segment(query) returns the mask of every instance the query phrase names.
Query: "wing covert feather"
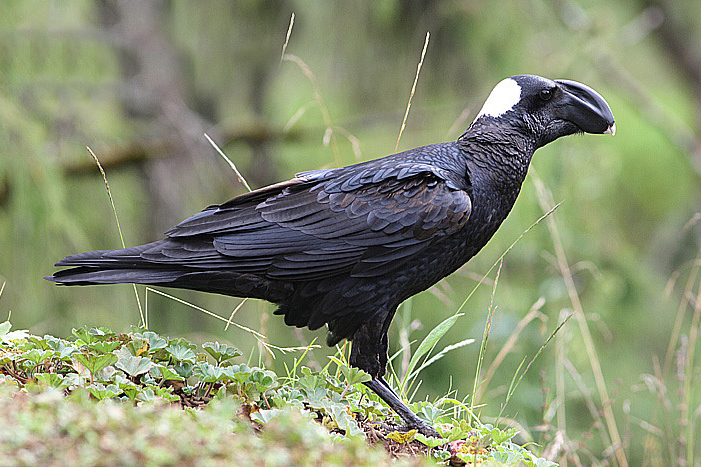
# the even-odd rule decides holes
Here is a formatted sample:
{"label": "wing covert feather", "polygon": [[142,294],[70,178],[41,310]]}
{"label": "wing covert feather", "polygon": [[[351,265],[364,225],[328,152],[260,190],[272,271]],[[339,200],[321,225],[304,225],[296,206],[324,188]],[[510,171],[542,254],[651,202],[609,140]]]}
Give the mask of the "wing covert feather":
{"label": "wing covert feather", "polygon": [[168,262],[190,258],[196,267],[204,267],[208,261],[215,267],[242,268],[274,278],[293,280],[305,280],[329,277],[345,273],[358,277],[370,277],[390,272],[426,247],[462,228],[468,220],[472,209],[467,176],[463,176],[462,186],[457,186],[460,177],[446,169],[425,164],[400,163],[377,167],[360,165],[342,169],[332,169],[298,174],[295,179],[249,193],[219,206],[212,206],[184,221],[166,234],[172,242],[160,252],[144,252],[151,260]]}

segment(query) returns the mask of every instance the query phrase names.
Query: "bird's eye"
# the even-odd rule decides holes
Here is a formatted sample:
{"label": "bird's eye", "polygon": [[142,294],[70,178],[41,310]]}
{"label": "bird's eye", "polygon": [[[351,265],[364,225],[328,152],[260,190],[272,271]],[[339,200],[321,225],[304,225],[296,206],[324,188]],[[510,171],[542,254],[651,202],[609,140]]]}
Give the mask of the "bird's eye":
{"label": "bird's eye", "polygon": [[552,96],[552,90],[550,89],[544,89],[540,91],[539,96],[541,100],[546,101],[550,100],[550,99]]}

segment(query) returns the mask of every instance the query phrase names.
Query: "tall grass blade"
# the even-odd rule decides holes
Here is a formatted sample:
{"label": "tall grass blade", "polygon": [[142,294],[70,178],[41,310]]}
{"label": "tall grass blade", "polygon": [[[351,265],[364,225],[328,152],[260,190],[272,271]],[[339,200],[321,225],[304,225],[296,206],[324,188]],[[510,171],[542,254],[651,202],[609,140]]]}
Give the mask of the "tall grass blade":
{"label": "tall grass blade", "polygon": [[229,326],[233,323],[233,319],[235,315],[249,299],[250,298],[244,298],[234,309],[231,314],[225,326],[224,331],[228,330]]}
{"label": "tall grass blade", "polygon": [[210,138],[208,134],[204,133],[205,137],[208,141],[215,149],[224,160],[225,160],[235,173],[240,182],[244,185],[249,192],[252,190],[247,182],[235,165],[224,153],[214,141]]}
{"label": "tall grass blade", "polygon": [[531,307],[529,311],[519,322],[511,333],[506,341],[501,347],[499,351],[487,369],[481,385],[477,388],[477,392],[474,396],[477,400],[481,400],[485,390],[488,386],[494,375],[506,357],[515,347],[523,330],[535,319],[543,319],[543,314],[539,311],[545,303],[545,299],[541,296]]}
{"label": "tall grass blade", "polygon": [[[113,197],[110,188],[105,172],[99,160],[90,147],[86,146],[86,148],[95,161],[102,176],[111,205],[111,206],[115,219],[120,239],[122,248],[126,248],[124,238]],[[148,329],[148,317],[144,313],[138,293],[136,284],[132,284],[141,320],[141,326]]]}
{"label": "tall grass blade", "polygon": [[492,320],[497,308],[494,305],[494,299],[500,276],[501,271],[503,264],[503,260],[500,260],[492,289],[488,311],[488,316],[483,334],[474,378],[471,402],[471,406],[473,409],[478,402],[476,396],[480,382],[480,378],[483,361],[491,329]]}
{"label": "tall grass blade", "polygon": [[396,152],[398,150],[401,138],[402,135],[406,126],[406,122],[408,118],[412,100],[415,93],[420,73],[422,67],[426,52],[429,42],[430,36],[430,32],[427,32],[419,63],[418,62],[417,70],[410,94],[406,109],[400,129],[400,130],[396,144],[395,149]]}
{"label": "tall grass blade", "polygon": [[686,425],[686,465],[699,465],[695,463],[695,429],[698,418],[701,413],[701,407],[694,410],[694,391],[693,386],[695,382],[694,373],[698,374],[697,369],[694,364],[696,347],[699,336],[699,326],[701,322],[701,282],[699,282],[696,296],[694,302],[694,310],[689,331],[689,341],[685,363],[683,386],[683,410],[684,422]]}
{"label": "tall grass blade", "polygon": [[299,57],[295,55],[286,53],[282,57],[282,61],[289,61],[296,64],[311,84],[313,88],[313,95],[321,114],[325,128],[324,145],[330,144],[334,156],[334,160],[337,165],[341,165],[340,152],[336,142],[334,129],[328,108],[325,103],[316,77],[309,66]]}
{"label": "tall grass blade", "polygon": [[[226,323],[230,322],[227,318],[221,316],[213,312],[198,306],[187,301],[153,288],[147,287],[145,291],[155,293],[192,308],[216,319],[218,319]],[[234,326],[251,334],[255,337],[263,340],[266,336],[265,336],[259,332],[247,327],[234,322],[231,322]]]}
{"label": "tall grass blade", "polygon": [[409,377],[410,380],[416,377],[420,372],[445,356],[449,352],[473,343],[476,341],[472,337],[467,339],[463,340],[445,347],[439,352],[432,357],[427,360],[419,367],[410,374]]}
{"label": "tall grass blade", "polygon": [[[519,374],[520,370],[525,360],[525,356],[512,379],[505,401],[501,408],[497,418],[500,419],[504,409],[510,400],[516,389],[533,364],[550,342],[560,330],[576,313],[572,313],[563,320],[549,336],[529,362],[523,372]],[[516,375],[519,378],[516,380]]]}
{"label": "tall grass blade", "polygon": [[287,49],[289,42],[294,23],[295,18],[295,14],[296,13],[292,12],[285,40],[283,45],[279,64],[281,65]]}
{"label": "tall grass blade", "polygon": [[405,391],[408,375],[412,374],[420,358],[422,357],[435,347],[438,342],[453,326],[459,317],[463,315],[462,313],[458,313],[446,319],[433,328],[420,344],[416,351],[413,355],[409,363],[407,373],[402,381],[400,391],[403,396]]}
{"label": "tall grass blade", "polygon": [[319,345],[300,346],[286,347],[282,347],[271,344],[264,340],[268,338],[263,334],[255,330],[237,323],[206,309],[174,296],[153,288],[146,287],[146,292],[152,292],[170,299],[177,302],[185,305],[221,321],[232,324],[236,327],[252,335],[257,341],[261,343],[267,352],[274,356],[271,350],[276,350],[285,353],[296,351],[303,351],[309,348],[320,348]]}

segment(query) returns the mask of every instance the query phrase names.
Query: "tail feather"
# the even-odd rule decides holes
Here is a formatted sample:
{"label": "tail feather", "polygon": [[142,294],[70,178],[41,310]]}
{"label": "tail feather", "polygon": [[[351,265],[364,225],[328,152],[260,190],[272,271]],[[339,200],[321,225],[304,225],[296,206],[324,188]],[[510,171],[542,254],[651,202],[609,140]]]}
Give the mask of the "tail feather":
{"label": "tail feather", "polygon": [[[211,247],[211,241],[204,239],[197,243],[196,239],[181,245],[169,238],[156,242],[118,250],[99,250],[68,256],[58,262],[56,267],[68,267],[44,279],[64,285],[89,285],[131,283],[196,290],[233,296],[259,298],[278,303],[291,293],[292,285],[274,281],[252,271],[247,267],[248,263],[234,265],[223,260],[220,254]],[[192,254],[183,258],[181,253],[186,251]],[[200,247],[210,244],[211,251]]]}
{"label": "tail feather", "polygon": [[83,285],[129,283],[154,284],[168,283],[174,281],[183,275],[183,271],[178,267],[150,262],[144,259],[141,254],[145,251],[159,246],[163,241],[122,249],[92,251],[68,256],[57,262],[54,266],[61,267],[70,267],[45,278],[45,279],[65,285]]}
{"label": "tail feather", "polygon": [[45,277],[45,279],[65,285],[91,285],[104,284],[135,283],[151,285],[161,284],[166,285],[178,279],[183,276],[183,271],[171,270],[147,269],[138,269],[131,267],[122,267],[109,269],[91,266],[81,266],[56,272],[54,275]]}
{"label": "tail feather", "polygon": [[[132,283],[195,290],[231,296],[258,298],[278,303],[286,299],[293,291],[293,285],[269,280],[258,275],[230,270],[203,271],[182,266],[145,264],[131,266],[118,263],[103,262],[98,266],[80,266],[58,271],[45,279],[62,285],[73,286]],[[89,264],[95,264],[92,260],[84,259]]]}
{"label": "tail feather", "polygon": [[161,245],[167,242],[167,240],[160,241],[123,249],[109,250],[100,250],[87,252],[68,256],[57,262],[55,266],[59,267],[74,266],[87,266],[123,268],[128,268],[136,266],[145,267],[149,264],[141,255],[144,251],[152,249]]}

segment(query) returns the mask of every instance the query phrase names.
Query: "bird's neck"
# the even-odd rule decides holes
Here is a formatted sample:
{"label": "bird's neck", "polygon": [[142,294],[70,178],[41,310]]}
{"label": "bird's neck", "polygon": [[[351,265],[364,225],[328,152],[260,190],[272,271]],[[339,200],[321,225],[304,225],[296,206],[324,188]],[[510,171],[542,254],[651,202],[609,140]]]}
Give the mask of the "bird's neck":
{"label": "bird's neck", "polygon": [[464,134],[458,139],[467,160],[471,178],[487,183],[497,189],[507,191],[518,190],[525,178],[533,154],[537,147],[537,141],[529,135],[517,129],[503,128],[498,129],[490,125],[482,125],[479,120],[470,126]]}

